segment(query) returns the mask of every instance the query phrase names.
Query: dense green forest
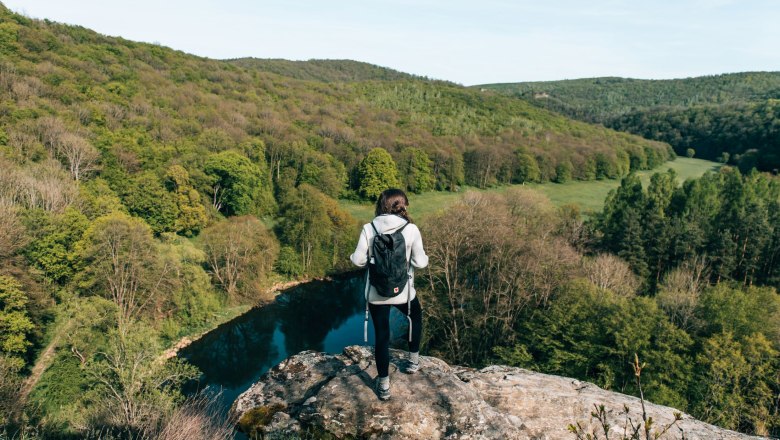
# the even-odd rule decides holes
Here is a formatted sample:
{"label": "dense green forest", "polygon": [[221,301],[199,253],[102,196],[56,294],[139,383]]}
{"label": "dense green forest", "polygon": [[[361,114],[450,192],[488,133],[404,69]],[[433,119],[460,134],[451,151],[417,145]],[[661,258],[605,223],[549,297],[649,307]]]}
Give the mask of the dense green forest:
{"label": "dense green forest", "polygon": [[630,364],[636,352],[647,365],[642,374],[646,399],[678,408],[700,419],[726,428],[767,436],[780,436],[780,311],[780,181],[761,174],[742,175],[737,169],[727,167],[677,187],[673,173],[656,173],[645,189],[634,174],[623,179],[621,186],[609,194],[602,214],[585,222],[573,206],[555,207],[537,192],[522,188],[509,189],[505,195],[471,193],[459,204],[426,221],[422,230],[431,262],[426,288],[420,290],[426,316],[425,349],[454,363],[481,366],[500,363],[591,381],[607,389],[639,395]]}
{"label": "dense green forest", "polygon": [[698,157],[737,165],[744,173],[756,166],[759,170],[777,172],[780,167],[780,115],[777,101],[780,97],[780,72],[747,72],[673,80],[644,80],[617,78],[600,78],[559,81],[485,85],[477,87],[523,98],[535,105],[557,111],[567,116],[670,143],[679,155],[694,154]]}
{"label": "dense green forest", "polygon": [[103,36],[84,28],[28,18],[0,6],[0,356],[0,436],[58,438],[169,438],[186,426],[195,438],[222,438],[230,427],[203,416],[207,403],[182,396],[179,386],[199,373],[180,360],[162,361],[162,349],[267,299],[265,292],[276,282],[346,271],[359,225],[337,202],[337,198],[370,199],[390,184],[415,192],[460,190],[463,185],[486,187],[506,183],[618,178],[638,169],[651,169],[675,157],[669,145],[572,120],[509,97],[487,95],[449,83],[405,75],[357,62],[252,62],[209,60],[155,45]]}

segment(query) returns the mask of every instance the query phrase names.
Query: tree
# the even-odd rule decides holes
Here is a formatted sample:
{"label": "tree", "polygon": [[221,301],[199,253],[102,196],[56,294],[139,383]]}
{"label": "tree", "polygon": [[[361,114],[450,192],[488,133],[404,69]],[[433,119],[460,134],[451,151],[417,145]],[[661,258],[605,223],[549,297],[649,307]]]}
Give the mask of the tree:
{"label": "tree", "polygon": [[19,217],[19,213],[16,207],[0,203],[0,259],[8,258],[14,254],[27,243],[28,239],[24,225]]}
{"label": "tree", "polygon": [[288,193],[281,209],[282,217],[277,226],[277,233],[285,247],[295,249],[299,262],[299,266],[290,261],[289,251],[285,251],[283,263],[290,272],[300,267],[304,274],[317,275],[346,264],[347,257],[354,243],[354,237],[357,232],[356,221],[347,213],[340,208],[335,200],[329,198],[313,187],[307,184],[303,184]]}
{"label": "tree", "polygon": [[642,224],[642,207],[646,206],[645,196],[640,179],[635,174],[631,174],[621,180],[621,186],[615,190],[611,190],[606,199],[604,209],[599,218],[599,227],[603,233],[602,246],[624,259],[639,277],[645,278],[648,273],[647,261],[644,241],[645,231]]}
{"label": "tree", "polygon": [[294,276],[296,277],[302,275],[304,272],[300,257],[294,248],[290,246],[283,246],[280,250],[279,256],[277,263],[276,270],[280,273],[289,276]]}
{"label": "tree", "polygon": [[18,368],[11,359],[0,356],[0,426],[7,426],[13,419],[15,414],[19,414],[22,409],[21,398],[21,392],[23,385],[22,377],[18,372]]}
{"label": "tree", "polygon": [[190,179],[189,174],[186,169],[179,165],[173,165],[166,171],[166,183],[175,195],[178,209],[178,216],[175,221],[174,228],[177,233],[187,236],[191,236],[195,234],[205,227],[208,221],[205,208],[202,204],[200,195],[196,189],[190,184]]}
{"label": "tree", "polygon": [[115,211],[126,211],[126,210],[116,192],[112,190],[106,181],[101,178],[95,178],[86,182],[82,182],[79,186],[80,194],[80,210],[91,220],[95,219]]}
{"label": "tree", "polygon": [[45,279],[50,282],[65,284],[71,279],[78,269],[78,257],[75,252],[76,245],[89,225],[88,219],[78,211],[72,208],[67,208],[64,213],[47,217],[37,216],[29,218],[41,229],[33,232],[34,239],[27,247],[25,253],[29,262],[41,271]]}
{"label": "tree", "polygon": [[568,181],[572,178],[573,167],[570,161],[567,160],[560,163],[556,166],[555,176],[554,181],[557,183],[564,183]]}
{"label": "tree", "polygon": [[691,260],[684,261],[681,265],[665,274],[656,295],[656,299],[659,305],[666,313],[672,323],[682,329],[687,331],[691,330],[696,323],[695,313],[703,290],[707,284],[707,280],[709,276],[706,261],[703,257],[697,257]]}
{"label": "tree", "polygon": [[144,219],[156,234],[175,231],[175,224],[180,214],[176,196],[167,190],[157,176],[151,172],[146,172],[133,179],[131,183],[123,197],[124,204],[127,206],[129,213]]}
{"label": "tree", "polygon": [[586,276],[592,284],[601,289],[609,290],[619,295],[628,297],[635,295],[640,284],[626,262],[611,254],[602,253],[583,261]]}
{"label": "tree", "polygon": [[401,152],[400,169],[404,186],[407,190],[418,194],[432,190],[434,188],[435,180],[432,169],[432,162],[425,151],[419,148],[412,147],[408,147]]}
{"label": "tree", "polygon": [[651,176],[650,183],[647,189],[642,219],[645,234],[642,238],[645,248],[646,255],[651,277],[651,288],[654,290],[662,275],[668,269],[670,256],[669,247],[674,232],[672,228],[673,224],[668,218],[670,202],[677,185],[677,174],[670,168],[667,173],[657,173]]}
{"label": "tree", "polygon": [[448,150],[438,150],[432,155],[433,166],[433,173],[435,177],[436,187],[437,190],[457,191],[458,187],[464,183],[465,179],[465,172],[462,154],[456,151]]}
{"label": "tree", "polygon": [[536,159],[531,155],[520,150],[516,151],[516,170],[514,174],[513,181],[514,183],[539,182],[541,177],[541,173]]}
{"label": "tree", "polygon": [[158,248],[153,238],[150,227],[141,220],[122,213],[113,213],[97,219],[85,232],[83,238],[75,247],[84,267],[77,278],[79,287],[84,291],[104,295],[118,306],[118,330],[125,334],[129,326],[141,316],[154,302],[156,297],[165,293],[169,276],[170,265],[160,258]]}
{"label": "tree", "polygon": [[606,154],[600,152],[595,154],[596,178],[601,179],[605,178],[614,179],[620,176],[618,171],[618,167],[614,159]]}
{"label": "tree", "polygon": [[209,185],[207,192],[211,197],[213,207],[228,216],[236,215],[255,214],[262,215],[270,212],[273,208],[273,200],[267,173],[264,162],[254,163],[245,156],[235,151],[230,150],[214,154],[207,158],[203,169],[209,180]]}
{"label": "tree", "polygon": [[158,359],[160,349],[155,336],[150,330],[136,326],[125,334],[121,332],[110,332],[107,351],[97,353],[86,365],[86,369],[95,381],[96,385],[92,393],[98,404],[95,407],[98,419],[102,425],[127,430],[135,433],[154,431],[164,415],[173,409],[176,402],[181,399],[180,387],[186,382],[198,377],[198,370],[177,357],[163,362]]}
{"label": "tree", "polygon": [[691,158],[693,158],[695,154],[695,150],[692,148],[687,148],[686,151],[686,157]]}
{"label": "tree", "polygon": [[647,378],[650,400],[659,403],[680,406],[686,406],[685,390],[690,379],[690,362],[686,354],[694,341],[686,333],[669,324],[665,316],[651,299],[643,297],[620,297],[607,290],[602,290],[583,280],[575,280],[566,284],[544,313],[533,313],[521,322],[517,331],[517,343],[533,356],[530,365],[553,374],[586,378],[607,389],[618,389],[628,393],[637,393],[632,376],[626,374],[625,365],[634,357],[633,353],[640,353],[656,370]]}
{"label": "tree", "polygon": [[274,266],[279,250],[278,244],[267,228],[253,216],[230,217],[227,221],[216,223],[202,232],[200,238],[201,245],[206,254],[206,263],[214,279],[228,295],[233,296],[259,290],[256,282],[262,279],[269,274]]}
{"label": "tree", "polygon": [[694,413],[699,419],[726,428],[768,437],[770,430],[780,425],[773,403],[777,392],[777,367],[773,366],[779,353],[761,333],[751,335],[741,341],[735,339],[733,334],[726,332],[714,335],[705,341],[702,351],[696,358],[698,369],[696,384],[697,391],[702,397],[694,409]]}
{"label": "tree", "polygon": [[374,148],[363,159],[358,166],[357,174],[358,176],[358,192],[362,198],[372,200],[376,200],[382,191],[389,188],[396,188],[400,186],[396,165],[389,153],[382,148]]}
{"label": "tree", "polygon": [[98,163],[100,156],[99,151],[92,146],[87,140],[80,136],[70,133],[65,133],[58,141],[56,145],[57,154],[63,159],[70,173],[74,180],[80,180],[89,173],[98,169]]}
{"label": "tree", "polygon": [[27,349],[32,345],[28,338],[34,327],[26,308],[28,299],[22,290],[21,284],[12,277],[3,275],[0,279],[0,359],[4,357],[11,370],[17,372],[24,367]]}
{"label": "tree", "polygon": [[432,345],[452,362],[482,364],[493,352],[493,346],[508,343],[516,338],[515,326],[523,311],[529,308],[544,307],[562,287],[578,263],[578,254],[553,232],[559,227],[554,216],[555,212],[549,201],[532,191],[511,190],[504,196],[467,193],[460,203],[430,220],[437,227],[424,231],[427,249],[433,263],[427,272],[430,289],[419,291],[431,310],[427,329]]}
{"label": "tree", "polygon": [[306,150],[298,180],[298,184],[307,183],[320,189],[322,192],[331,197],[338,197],[345,188],[347,176],[344,165],[329,154],[319,152],[309,149]]}

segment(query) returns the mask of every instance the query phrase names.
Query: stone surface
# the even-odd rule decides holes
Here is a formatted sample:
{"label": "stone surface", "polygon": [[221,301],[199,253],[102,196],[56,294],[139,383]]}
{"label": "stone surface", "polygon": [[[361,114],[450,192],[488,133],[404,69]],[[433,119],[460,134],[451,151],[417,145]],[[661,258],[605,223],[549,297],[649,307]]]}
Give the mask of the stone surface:
{"label": "stone surface", "polygon": [[[481,370],[452,366],[436,358],[421,356],[421,371],[410,375],[401,372],[405,353],[393,349],[390,370],[392,397],[388,402],[379,401],[373,389],[376,373],[372,351],[367,347],[349,346],[338,356],[309,351],[290,357],[272,369],[236,400],[231,411],[238,417],[252,410],[272,413],[263,426],[255,427],[261,434],[288,436],[307,428],[326,432],[338,438],[413,439],[523,439],[546,440],[576,438],[567,430],[568,425],[579,422],[590,431],[596,426],[590,415],[597,403],[607,408],[610,424],[622,434],[625,421],[624,407],[629,407],[629,414],[635,421],[641,419],[641,404],[638,398],[604,390],[587,382],[503,366],[491,366]],[[681,438],[680,427],[688,439],[748,439],[753,437],[715,427],[683,414],[682,419],[661,438]],[[674,421],[675,409],[645,402],[648,414],[654,419],[656,427],[662,427]]]}

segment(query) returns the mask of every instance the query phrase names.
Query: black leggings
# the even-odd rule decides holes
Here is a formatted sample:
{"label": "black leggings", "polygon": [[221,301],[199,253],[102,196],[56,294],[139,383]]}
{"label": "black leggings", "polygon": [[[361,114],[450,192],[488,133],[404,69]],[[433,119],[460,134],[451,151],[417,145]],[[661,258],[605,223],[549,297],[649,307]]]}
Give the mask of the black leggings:
{"label": "black leggings", "polygon": [[[395,307],[399,310],[406,316],[407,312],[407,303],[402,304],[382,305],[369,304],[369,310],[371,314],[375,332],[375,354],[378,376],[381,377],[387,377],[389,373],[389,362],[390,358],[389,349],[390,338],[389,317],[391,307]],[[411,310],[410,315],[412,322],[412,339],[409,343],[409,352],[418,352],[420,347],[422,327],[422,315],[419,300],[416,298],[410,302]]]}

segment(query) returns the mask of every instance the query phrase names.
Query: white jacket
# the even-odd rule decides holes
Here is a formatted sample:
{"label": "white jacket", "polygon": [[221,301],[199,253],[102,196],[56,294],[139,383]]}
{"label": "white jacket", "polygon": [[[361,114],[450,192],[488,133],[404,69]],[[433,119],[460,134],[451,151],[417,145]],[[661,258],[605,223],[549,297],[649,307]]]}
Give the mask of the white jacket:
{"label": "white jacket", "polygon": [[[390,298],[380,296],[374,287],[370,286],[368,301],[373,304],[402,304],[412,300],[416,297],[413,274],[415,268],[425,268],[428,264],[428,257],[424,250],[420,232],[416,225],[410,223],[402,232],[406,247],[406,259],[410,262],[412,276],[411,285],[411,298],[407,297],[407,287],[397,296]],[[353,264],[359,267],[365,267],[368,259],[369,248],[375,234],[370,222],[363,226],[356,249],[350,257]],[[407,221],[398,215],[385,214],[376,217],[372,222],[380,234],[391,233],[403,226]]]}

